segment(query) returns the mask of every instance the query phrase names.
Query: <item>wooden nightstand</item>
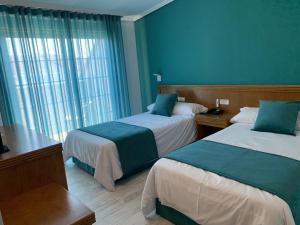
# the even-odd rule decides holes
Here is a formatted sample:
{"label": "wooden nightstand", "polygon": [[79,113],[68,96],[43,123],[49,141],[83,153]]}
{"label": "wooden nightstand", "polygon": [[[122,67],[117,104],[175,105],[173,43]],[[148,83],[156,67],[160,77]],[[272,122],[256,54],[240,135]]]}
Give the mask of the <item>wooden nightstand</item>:
{"label": "wooden nightstand", "polygon": [[201,139],[207,136],[217,132],[231,125],[230,120],[233,116],[233,115],[228,114],[224,113],[219,115],[205,114],[199,114],[195,116],[195,120],[197,124],[198,128],[198,139]]}

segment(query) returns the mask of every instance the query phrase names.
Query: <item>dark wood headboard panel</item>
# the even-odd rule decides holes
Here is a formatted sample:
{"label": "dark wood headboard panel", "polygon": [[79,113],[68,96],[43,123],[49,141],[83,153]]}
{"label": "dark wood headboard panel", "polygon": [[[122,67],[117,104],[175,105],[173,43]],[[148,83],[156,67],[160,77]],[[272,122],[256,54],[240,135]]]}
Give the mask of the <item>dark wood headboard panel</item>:
{"label": "dark wood headboard panel", "polygon": [[215,107],[215,103],[217,98],[222,99],[229,99],[230,103],[227,107],[223,105],[220,107],[225,110],[227,113],[234,114],[238,113],[240,108],[245,106],[256,107],[259,105],[259,100],[300,100],[300,85],[158,85],[158,93],[177,93],[178,95],[186,98],[186,102],[191,102],[200,103],[210,108]]}

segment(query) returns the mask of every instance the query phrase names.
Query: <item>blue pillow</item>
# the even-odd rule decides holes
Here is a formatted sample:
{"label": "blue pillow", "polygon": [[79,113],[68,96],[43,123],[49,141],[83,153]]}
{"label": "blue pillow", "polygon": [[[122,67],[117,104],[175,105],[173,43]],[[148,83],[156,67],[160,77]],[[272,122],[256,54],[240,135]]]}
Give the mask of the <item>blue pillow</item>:
{"label": "blue pillow", "polygon": [[155,103],[155,105],[151,113],[154,114],[159,115],[166,116],[170,117],[172,114],[172,112],[177,100],[177,95],[175,94],[158,94]]}
{"label": "blue pillow", "polygon": [[300,111],[300,106],[299,102],[275,101],[260,101],[260,106],[259,111],[255,125],[253,130],[256,131],[269,132],[282,134],[295,135],[295,130],[299,109]]}

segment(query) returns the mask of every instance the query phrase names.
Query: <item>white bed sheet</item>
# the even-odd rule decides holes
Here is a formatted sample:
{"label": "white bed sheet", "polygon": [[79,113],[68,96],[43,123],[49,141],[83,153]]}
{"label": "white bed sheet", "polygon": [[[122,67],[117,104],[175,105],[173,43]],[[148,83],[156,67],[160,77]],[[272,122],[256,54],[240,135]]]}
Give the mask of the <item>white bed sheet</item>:
{"label": "white bed sheet", "polygon": [[[98,181],[107,189],[111,191],[115,190],[114,184],[116,180],[122,177],[123,175],[116,146],[113,142],[107,139],[77,130],[69,132],[65,141],[63,154],[65,160],[66,160],[73,156],[94,168],[95,168],[94,178]],[[158,153],[160,157],[176,149],[193,142],[196,138],[196,125],[193,116],[181,115],[175,115],[171,117],[160,116],[147,113],[140,114],[118,120],[118,121],[134,125],[146,127],[153,131],[157,145]]]}
{"label": "white bed sheet", "polygon": [[[150,172],[147,179],[142,198],[142,211],[147,218],[151,218],[155,213],[155,199],[159,198],[162,204],[173,208],[183,213],[195,221],[203,225],[293,225],[295,224],[289,207],[286,202],[276,196],[269,193],[218,175],[183,163],[167,159],[160,159],[153,167]],[[275,154],[285,156],[299,160],[300,158],[300,132],[298,132],[296,137],[292,136],[251,131],[253,125],[245,124],[235,124],[223,130],[206,138],[208,140]]]}

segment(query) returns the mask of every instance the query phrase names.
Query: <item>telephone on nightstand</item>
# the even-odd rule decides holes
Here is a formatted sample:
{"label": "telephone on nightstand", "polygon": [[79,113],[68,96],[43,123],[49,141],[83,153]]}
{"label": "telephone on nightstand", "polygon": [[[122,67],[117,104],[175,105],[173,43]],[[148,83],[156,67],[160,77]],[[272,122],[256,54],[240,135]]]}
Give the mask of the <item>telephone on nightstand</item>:
{"label": "telephone on nightstand", "polygon": [[218,115],[222,114],[223,112],[223,110],[219,108],[211,108],[213,109],[209,109],[207,112],[207,114]]}

